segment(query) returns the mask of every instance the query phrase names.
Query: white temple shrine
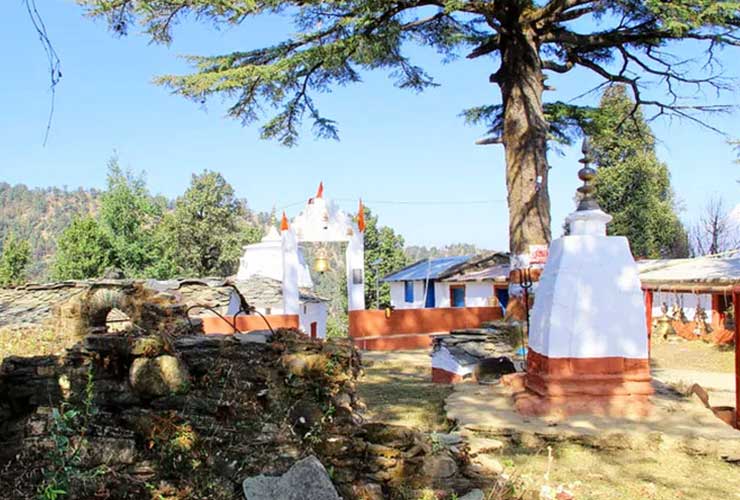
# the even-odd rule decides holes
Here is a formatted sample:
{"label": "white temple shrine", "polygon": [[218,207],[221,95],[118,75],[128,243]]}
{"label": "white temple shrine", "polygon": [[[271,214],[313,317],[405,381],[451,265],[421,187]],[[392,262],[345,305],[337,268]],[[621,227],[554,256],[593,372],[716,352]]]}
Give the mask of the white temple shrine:
{"label": "white temple shrine", "polygon": [[364,292],[364,217],[361,201],[357,220],[341,210],[337,204],[323,197],[323,183],[314,197],[309,199],[301,212],[291,222],[283,212],[280,231],[272,227],[266,236],[258,243],[245,246],[236,277],[236,281],[247,281],[255,277],[267,278],[279,281],[282,287],[282,308],[272,308],[270,314],[299,315],[301,329],[319,338],[325,337],[326,329],[327,303],[305,300],[315,290],[309,266],[299,245],[302,242],[318,243],[327,242],[347,242],[346,257],[346,268],[349,311],[365,309]]}

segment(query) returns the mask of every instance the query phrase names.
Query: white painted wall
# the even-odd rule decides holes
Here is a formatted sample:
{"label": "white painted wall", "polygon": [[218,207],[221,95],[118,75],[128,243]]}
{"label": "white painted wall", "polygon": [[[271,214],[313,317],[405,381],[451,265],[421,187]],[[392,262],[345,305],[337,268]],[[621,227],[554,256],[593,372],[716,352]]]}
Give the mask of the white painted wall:
{"label": "white painted wall", "polygon": [[328,304],[321,302],[319,303],[307,302],[301,305],[299,316],[300,328],[309,336],[311,330],[310,326],[312,322],[317,322],[317,338],[326,338],[326,326],[328,314]]}
{"label": "white painted wall", "polygon": [[[240,263],[237,275],[237,280],[245,280],[254,275],[272,278],[279,281],[283,281],[283,254],[282,239],[275,228],[271,227],[268,233],[261,242],[245,246],[243,255],[240,259]],[[302,250],[298,246],[298,281],[299,287],[310,288],[314,287]]]}
{"label": "white painted wall", "polygon": [[[458,283],[454,282],[435,282],[435,308],[447,308],[451,307],[450,298],[450,285],[464,285],[466,288],[466,307],[486,307],[491,305],[491,298],[493,295],[493,281],[484,281],[482,282],[462,282]],[[414,301],[410,303],[405,302],[405,291],[403,282],[390,282],[391,304],[398,309],[424,308],[426,303],[424,293],[425,280],[418,280],[414,282]]]}
{"label": "white painted wall", "polygon": [[405,282],[391,282],[390,285],[391,305],[397,309],[412,309],[425,308],[426,299],[425,294],[425,290],[426,280],[418,280],[413,281],[414,293],[414,298],[413,302],[405,302]]}
{"label": "white painted wall", "polygon": [[648,358],[647,331],[643,298],[638,271],[625,237],[605,237],[605,224],[611,218],[600,211],[595,211],[593,221],[585,211],[572,214],[569,218],[577,216],[571,228],[576,234],[562,237],[552,242],[548,259],[541,277],[533,310],[529,340],[530,348],[540,354],[554,358],[586,358],[617,357],[644,359]]}
{"label": "white painted wall", "polygon": [[711,294],[698,294],[663,292],[656,292],[653,295],[653,308],[652,312],[653,318],[662,316],[661,306],[664,302],[667,304],[669,314],[674,303],[677,303],[683,306],[683,311],[689,321],[694,320],[697,305],[700,305],[707,313],[709,318],[711,318],[711,309],[712,305]]}

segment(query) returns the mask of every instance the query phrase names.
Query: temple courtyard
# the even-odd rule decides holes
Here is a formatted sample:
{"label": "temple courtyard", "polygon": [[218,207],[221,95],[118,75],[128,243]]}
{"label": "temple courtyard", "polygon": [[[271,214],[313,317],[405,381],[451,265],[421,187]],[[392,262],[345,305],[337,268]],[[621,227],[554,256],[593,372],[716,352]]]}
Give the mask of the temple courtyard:
{"label": "temple courtyard", "polygon": [[513,480],[515,498],[547,498],[547,492],[564,491],[579,499],[725,499],[740,498],[740,434],[714,416],[690,390],[696,382],[707,391],[711,406],[730,404],[734,398],[733,351],[700,342],[668,342],[657,340],[652,345],[651,367],[657,394],[653,397],[656,410],[651,417],[641,422],[627,419],[576,417],[560,422],[535,417],[523,418],[514,411],[507,391],[499,385],[464,383],[453,386],[431,383],[429,350],[363,353],[365,372],[358,389],[368,407],[367,416],[387,422],[413,426],[442,436],[461,436],[469,443],[472,455],[491,470],[500,469]]}

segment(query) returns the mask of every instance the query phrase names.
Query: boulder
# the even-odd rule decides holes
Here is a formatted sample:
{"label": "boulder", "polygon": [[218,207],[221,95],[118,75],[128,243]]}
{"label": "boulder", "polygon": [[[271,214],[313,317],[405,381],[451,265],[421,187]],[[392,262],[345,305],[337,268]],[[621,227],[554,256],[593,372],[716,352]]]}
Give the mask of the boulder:
{"label": "boulder", "polygon": [[186,389],[189,381],[189,375],[186,367],[176,356],[164,355],[153,358],[136,358],[129,369],[129,381],[135,392],[143,396],[154,397],[160,397],[180,392]]}
{"label": "boulder", "polygon": [[245,479],[243,483],[243,490],[246,500],[341,500],[326,470],[318,459],[312,455],[295,463],[283,476],[275,477],[261,475]]}

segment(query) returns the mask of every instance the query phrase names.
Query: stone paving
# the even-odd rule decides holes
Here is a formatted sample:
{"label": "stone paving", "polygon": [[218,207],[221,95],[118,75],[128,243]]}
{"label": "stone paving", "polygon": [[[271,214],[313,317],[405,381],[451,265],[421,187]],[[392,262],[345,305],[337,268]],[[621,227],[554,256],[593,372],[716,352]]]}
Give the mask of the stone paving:
{"label": "stone paving", "polygon": [[512,441],[525,446],[539,447],[548,442],[573,441],[596,447],[634,449],[647,447],[651,449],[674,448],[693,453],[715,455],[735,461],[740,459],[740,432],[725,424],[717,418],[694,397],[688,398],[680,397],[659,381],[653,381],[657,392],[652,398],[654,410],[651,416],[643,419],[617,418],[590,416],[574,416],[562,421],[547,418],[525,417],[514,410],[510,389],[499,384],[493,385],[459,384],[446,401],[447,418],[457,422],[461,433],[479,434]]}

